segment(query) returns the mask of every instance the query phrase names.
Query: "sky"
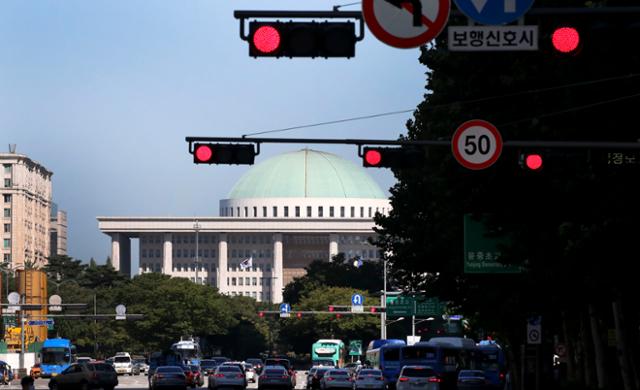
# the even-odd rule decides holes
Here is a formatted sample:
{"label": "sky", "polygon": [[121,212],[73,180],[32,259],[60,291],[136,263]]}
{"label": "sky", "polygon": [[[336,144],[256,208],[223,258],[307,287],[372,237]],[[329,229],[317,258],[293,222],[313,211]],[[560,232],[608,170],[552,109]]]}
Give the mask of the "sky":
{"label": "sky", "polygon": [[[414,108],[425,96],[425,67],[418,62],[419,49],[395,49],[377,40],[367,29],[364,40],[357,43],[355,59],[282,59],[248,57],[248,44],[239,37],[239,21],[233,17],[234,10],[330,10],[333,5],[348,3],[319,0],[272,1],[253,0],[1,0],[0,5],[0,151],[7,152],[9,143],[17,145],[17,152],[26,155],[53,171],[53,201],[68,214],[68,253],[72,257],[87,261],[91,258],[102,264],[110,253],[110,238],[99,231],[96,216],[218,216],[218,200],[226,198],[233,185],[250,166],[194,165],[185,140],[186,136],[237,136],[262,131]],[[275,137],[395,139],[406,130],[405,124],[412,113],[270,134]],[[263,144],[256,163],[276,154],[306,147],[331,152],[362,165],[355,146]],[[395,180],[390,171],[383,169],[367,170],[386,193]],[[342,10],[360,10],[360,4]]]}

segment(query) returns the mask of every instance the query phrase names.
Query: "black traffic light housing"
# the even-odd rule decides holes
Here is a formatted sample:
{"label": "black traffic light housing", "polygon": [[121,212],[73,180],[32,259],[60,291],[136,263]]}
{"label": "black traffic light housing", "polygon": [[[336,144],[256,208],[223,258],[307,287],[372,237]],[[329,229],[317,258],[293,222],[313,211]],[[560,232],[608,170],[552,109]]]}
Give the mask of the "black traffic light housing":
{"label": "black traffic light housing", "polygon": [[364,167],[381,168],[406,168],[417,167],[421,162],[424,153],[422,148],[413,146],[403,146],[399,147],[363,147],[361,154],[363,165]]}
{"label": "black traffic light housing", "polygon": [[354,22],[317,22],[313,21],[307,22],[287,22],[275,21],[271,22],[253,21],[249,23],[249,55],[255,57],[308,57],[312,58],[319,57],[344,57],[349,58],[355,56],[356,31]]}
{"label": "black traffic light housing", "polygon": [[217,164],[250,165],[254,163],[256,153],[252,144],[246,144],[194,143],[192,152],[195,164]]}

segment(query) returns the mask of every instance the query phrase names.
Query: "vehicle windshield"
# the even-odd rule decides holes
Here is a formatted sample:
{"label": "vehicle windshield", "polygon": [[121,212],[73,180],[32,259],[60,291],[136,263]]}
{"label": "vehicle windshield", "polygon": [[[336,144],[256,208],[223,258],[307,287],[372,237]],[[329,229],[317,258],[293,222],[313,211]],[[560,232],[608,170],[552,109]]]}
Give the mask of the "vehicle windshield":
{"label": "vehicle windshield", "polygon": [[435,372],[431,369],[419,368],[405,368],[402,372],[402,376],[409,377],[423,378],[427,377],[436,376]]}
{"label": "vehicle windshield", "polygon": [[216,362],[213,360],[202,360],[200,363],[202,368],[209,368],[214,367],[216,366]]}
{"label": "vehicle windshield", "polygon": [[53,365],[62,365],[67,364],[71,362],[71,355],[67,348],[61,347],[53,347],[51,348],[43,348],[42,353],[42,364]]}
{"label": "vehicle windshield", "polygon": [[117,356],[114,358],[114,362],[117,363],[130,363],[131,361],[132,360],[128,357],[122,356]]}

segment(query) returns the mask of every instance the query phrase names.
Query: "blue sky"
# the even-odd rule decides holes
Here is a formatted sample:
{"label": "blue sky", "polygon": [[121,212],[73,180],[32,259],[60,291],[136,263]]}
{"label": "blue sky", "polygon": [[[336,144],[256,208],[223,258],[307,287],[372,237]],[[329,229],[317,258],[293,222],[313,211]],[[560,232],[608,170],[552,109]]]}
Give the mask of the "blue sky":
{"label": "blue sky", "polygon": [[[334,4],[349,3],[314,0],[281,1],[233,0],[1,0],[0,5],[0,149],[6,153],[8,143],[18,143],[18,152],[37,160],[53,171],[54,201],[69,214],[69,255],[86,261],[92,257],[103,263],[110,251],[109,238],[98,231],[96,216],[173,216],[218,215],[218,200],[226,197],[235,182],[250,167],[222,166],[194,166],[184,136],[239,136],[246,133],[412,108],[423,99],[426,69],[418,63],[419,49],[394,49],[377,40],[368,30],[357,46],[355,59],[255,59],[248,56],[248,44],[239,38],[239,22],[233,18],[233,10],[263,9],[330,10]],[[373,138],[393,139],[405,131],[405,123],[411,114],[393,116],[273,134],[278,137]],[[258,162],[283,151],[310,147],[331,152],[360,163],[354,146],[264,144]],[[395,181],[389,170],[368,170],[385,191]],[[358,5],[343,9],[358,10]]]}

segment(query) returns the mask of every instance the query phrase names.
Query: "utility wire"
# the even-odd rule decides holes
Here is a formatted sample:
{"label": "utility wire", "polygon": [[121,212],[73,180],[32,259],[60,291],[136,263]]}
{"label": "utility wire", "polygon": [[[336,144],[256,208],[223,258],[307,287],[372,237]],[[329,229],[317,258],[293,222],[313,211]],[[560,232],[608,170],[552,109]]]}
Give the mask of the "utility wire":
{"label": "utility wire", "polygon": [[336,11],[343,7],[355,5],[360,4],[360,1],[351,3],[346,4],[338,5],[333,6],[333,10]]}
{"label": "utility wire", "polygon": [[[513,93],[459,101],[425,106],[429,110],[446,108],[456,104],[465,105],[485,102],[494,100],[510,98],[531,94],[547,92],[560,89],[578,87],[614,81],[632,79],[640,76],[640,74],[634,73],[631,74],[579,82],[550,87],[526,90]],[[330,121],[295,126],[277,129],[256,132],[242,135],[243,138],[257,135],[295,130],[301,129],[361,120],[408,113],[418,109],[414,108],[412,109],[400,110],[362,116],[341,119]]]}
{"label": "utility wire", "polygon": [[524,122],[531,121],[531,120],[549,117],[563,114],[582,110],[598,106],[617,102],[621,101],[635,98],[640,97],[640,92],[635,94],[629,95],[607,100],[603,101],[596,102],[574,107],[563,110],[547,113],[540,114],[532,117],[527,118],[509,122],[498,125],[496,127],[505,127]]}

